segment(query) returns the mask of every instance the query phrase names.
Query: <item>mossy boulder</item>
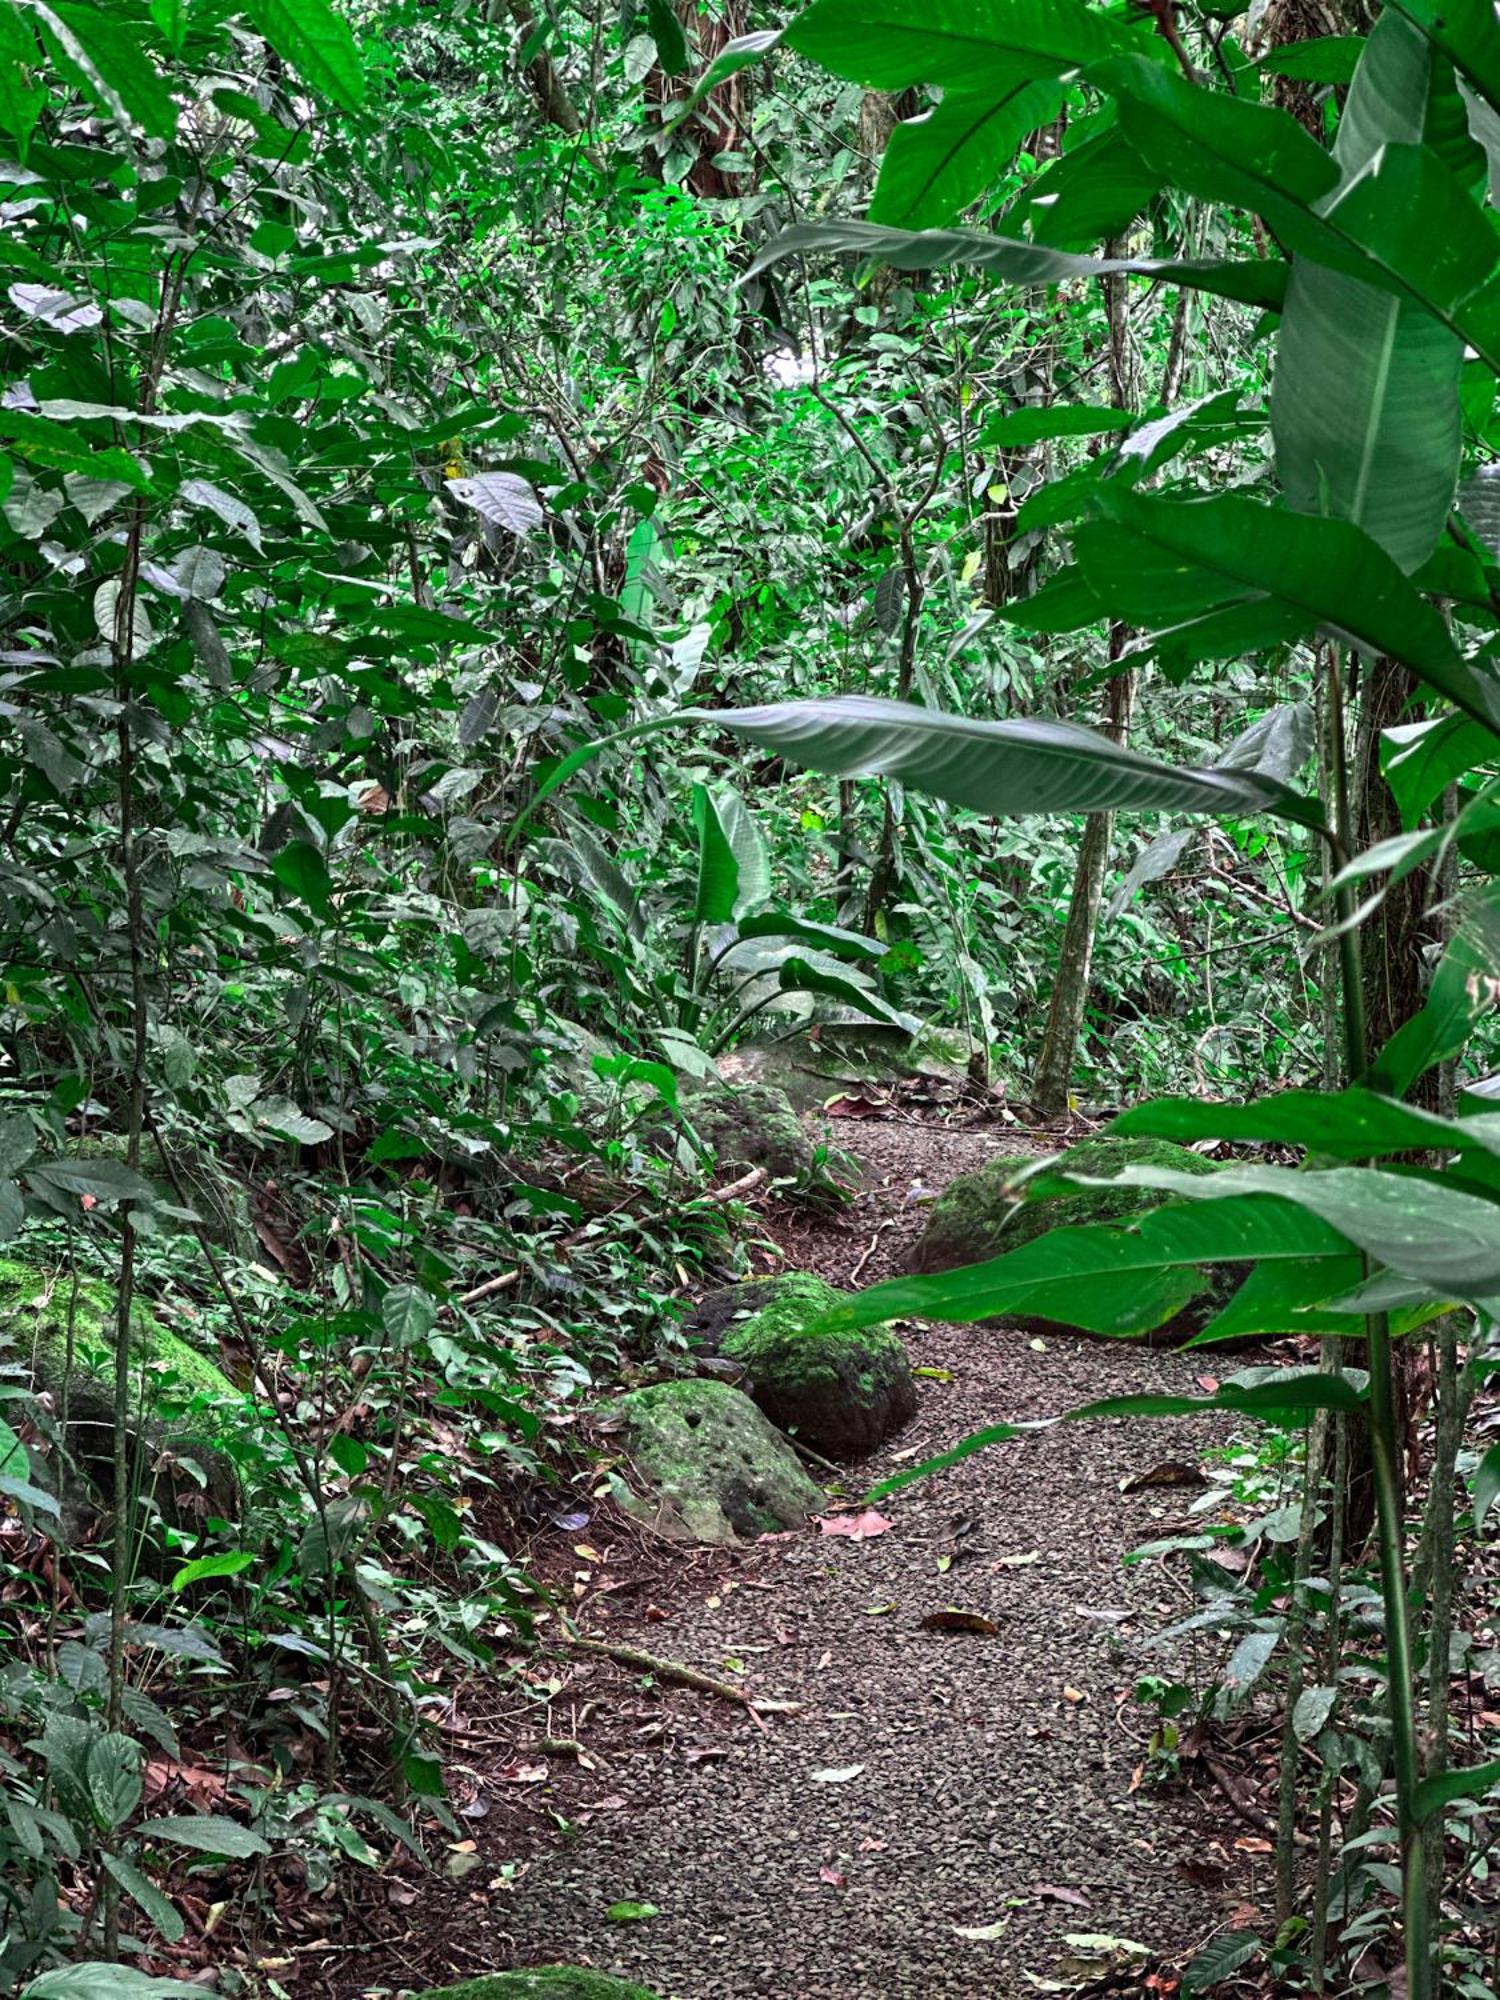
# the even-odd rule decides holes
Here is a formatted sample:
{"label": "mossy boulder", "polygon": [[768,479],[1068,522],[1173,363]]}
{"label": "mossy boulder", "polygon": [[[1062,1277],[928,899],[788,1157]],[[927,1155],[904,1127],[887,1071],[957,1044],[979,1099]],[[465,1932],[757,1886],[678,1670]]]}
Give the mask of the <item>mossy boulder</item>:
{"label": "mossy boulder", "polygon": [[[0,1259],[0,1357],[20,1363],[38,1392],[47,1396],[59,1422],[66,1411],[68,1470],[38,1464],[39,1478],[61,1499],[70,1539],[80,1535],[109,1492],[114,1428],[112,1377],[114,1365],[115,1295],[107,1284],[93,1280],[79,1281],[18,1260]],[[154,1410],[157,1399],[177,1407],[237,1398],[238,1393],[219,1367],[162,1325],[139,1303],[131,1319],[136,1378],[145,1385],[148,1406],[132,1411],[132,1429],[151,1495],[164,1518],[174,1526],[197,1529],[208,1518],[235,1519],[239,1510],[239,1487],[232,1464],[214,1441],[224,1422],[207,1412],[165,1417]]]}
{"label": "mossy boulder", "polygon": [[656,2000],[656,1995],[630,1982],[584,1968],[552,1966],[481,1976],[419,1995],[416,2000]]}
{"label": "mossy boulder", "polygon": [[686,1326],[701,1351],[712,1352],[743,1367],[748,1390],[767,1418],[818,1452],[837,1459],[868,1455],[915,1414],[916,1396],[908,1356],[899,1338],[885,1325],[849,1330],[809,1332],[809,1325],[832,1310],[846,1296],[811,1273],[794,1273],[726,1288],[702,1301]]}
{"label": "mossy boulder", "polygon": [[[1035,1163],[1034,1156],[999,1157],[951,1182],[933,1206],[925,1229],[912,1248],[908,1269],[918,1273],[940,1272],[1001,1255],[1030,1243],[1057,1226],[1096,1223],[1126,1224],[1169,1199],[1161,1190],[1137,1186],[1081,1187],[1071,1191],[1028,1196],[1024,1175]],[[1200,1155],[1167,1141],[1151,1138],[1115,1138],[1106,1133],[1068,1148],[1054,1164],[1055,1171],[1110,1178],[1133,1166],[1168,1168],[1194,1175],[1211,1175],[1215,1167]],[[1229,1284],[1228,1268],[1205,1271],[1203,1292],[1152,1335],[1157,1340],[1185,1337],[1198,1330],[1223,1301]],[[1021,1317],[1008,1321],[1027,1330],[1056,1331],[1061,1323]]]}
{"label": "mossy boulder", "polygon": [[744,1171],[761,1166],[772,1179],[789,1179],[803,1184],[813,1179],[816,1170],[813,1144],[784,1090],[769,1084],[752,1082],[735,1087],[705,1079],[683,1089],[682,1111],[700,1139],[713,1149],[721,1168]]}
{"label": "mossy boulder", "polygon": [[799,1526],[822,1505],[824,1495],[806,1473],[793,1450],[742,1391],[713,1379],[684,1379],[652,1385],[628,1394],[615,1407],[624,1420],[630,1457],[651,1491],[646,1497],[627,1496],[626,1507],[672,1537],[719,1545]]}

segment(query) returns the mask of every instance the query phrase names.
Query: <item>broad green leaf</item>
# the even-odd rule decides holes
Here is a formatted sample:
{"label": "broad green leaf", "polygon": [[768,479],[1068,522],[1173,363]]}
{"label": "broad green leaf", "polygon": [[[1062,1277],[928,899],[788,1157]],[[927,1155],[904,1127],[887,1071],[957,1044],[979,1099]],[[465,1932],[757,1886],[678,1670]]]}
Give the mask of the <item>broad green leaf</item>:
{"label": "broad green leaf", "polygon": [[1500,314],[1482,295],[1496,268],[1497,239],[1484,212],[1436,154],[1424,146],[1391,142],[1382,146],[1365,169],[1341,189],[1337,164],[1284,112],[1195,87],[1141,56],[1128,56],[1097,66],[1090,79],[1118,95],[1122,128],[1147,163],[1187,193],[1261,214],[1287,250],[1418,302],[1471,342],[1492,365],[1500,365]]}
{"label": "broad green leaf", "polygon": [[94,1823],[101,1831],[108,1831],[122,1824],[140,1803],[143,1788],[140,1747],[133,1738],[118,1732],[106,1732],[95,1737],[89,1745],[85,1773],[85,1782]]}
{"label": "broad green leaf", "polygon": [[359,112],[365,102],[365,77],[352,32],[347,23],[327,0],[251,0],[250,13],[261,32],[279,55],[293,67],[309,87],[348,113]]}
{"label": "broad green leaf", "polygon": [[712,61],[686,98],[668,107],[666,123],[669,129],[681,123],[721,84],[740,71],[765,59],[778,47],[782,39],[782,29],[754,31],[737,37],[726,43]]}
{"label": "broad green leaf", "polygon": [[172,1578],[169,1587],[175,1592],[180,1592],[201,1581],[237,1575],[253,1565],[256,1559],[253,1552],[240,1550],[199,1558],[178,1569]]}
{"label": "broad green leaf", "polygon": [[[1443,535],[1456,487],[1461,439],[1459,396],[1462,344],[1456,335],[1413,302],[1299,257],[1295,261],[1277,342],[1272,411],[1278,476],[1289,504],[1299,512],[1334,515],[1362,526],[1409,575],[1426,560]],[[1333,148],[1345,185],[1368,167],[1387,140],[1420,144],[1427,129],[1430,99],[1443,89],[1457,103],[1450,69],[1435,75],[1433,58],[1421,35],[1394,9],[1386,9],[1369,35]]]}
{"label": "broad green leaf", "polygon": [[201,2000],[203,1988],[195,1984],[145,1975],[134,1968],[112,1963],[84,1963],[57,1967],[25,1985],[20,2000]]}
{"label": "broad green leaf", "polygon": [[321,853],[309,841],[293,840],[279,850],[272,859],[271,868],[276,879],[288,893],[319,915],[325,916],[330,913],[333,886],[326,863]]}
{"label": "broad green leaf", "polygon": [[1277,311],[1284,297],[1288,266],[1279,261],[1100,259],[974,231],[898,230],[859,221],[799,223],[781,232],[752,262],[750,276],[795,253],[848,253],[898,269],[923,270],[965,266],[1017,285],[1044,285],[1117,273],[1188,287]]}
{"label": "broad green leaf", "polygon": [[1486,1451],[1474,1473],[1471,1485],[1472,1503],[1475,1534],[1481,1533],[1487,1516],[1500,1491],[1500,1444],[1495,1444]]}
{"label": "broad green leaf", "polygon": [[1392,0],[1392,6],[1409,20],[1464,75],[1489,105],[1500,110],[1500,27],[1491,0]]}
{"label": "broad green leaf", "polygon": [[743,917],[738,924],[739,939],[782,937],[800,940],[834,956],[859,961],[873,961],[884,957],[888,948],[883,940],[834,926],[815,922],[783,911],[770,911]]}
{"label": "broad green leaf", "polygon": [[810,992],[836,1001],[870,1018],[913,1033],[920,1024],[915,1018],[892,1007],[861,975],[817,962],[805,956],[793,955],[783,961],[778,972],[778,988],[784,992]]}
{"label": "broad green leaf", "polygon": [[426,1292],[414,1284],[404,1283],[389,1287],[381,1301],[381,1316],[385,1331],[399,1347],[409,1347],[425,1339],[435,1325],[438,1317],[438,1305]]}
{"label": "broad green leaf", "polygon": [[150,1202],[155,1193],[150,1182],[120,1161],[101,1158],[92,1160],[74,1159],[51,1160],[28,1167],[27,1176],[32,1185],[43,1184],[65,1194],[89,1198],[93,1202],[109,1205],[122,1201]]}
{"label": "broad green leaf", "polygon": [[692,808],[699,841],[698,874],[692,921],[711,924],[728,923],[764,902],[770,893],[770,858],[761,830],[739,796],[728,785],[712,788],[698,783],[692,790]]}
{"label": "broad green leaf", "polygon": [[1500,970],[1500,888],[1492,884],[1462,907],[1458,926],[1439,961],[1420,1011],[1395,1032],[1375,1057],[1366,1081],[1388,1096],[1404,1096],[1418,1078],[1434,1064],[1461,1053],[1478,1021],[1493,1007]]}
{"label": "broad green leaf", "polygon": [[1451,1185],[1374,1169],[1340,1168],[1305,1173],[1277,1167],[1230,1165],[1202,1178],[1168,1168],[1135,1166],[1115,1177],[1126,1185],[1145,1186],[1197,1202],[1212,1202],[1265,1195],[1302,1207],[1389,1269],[1458,1299],[1483,1300],[1500,1293],[1500,1206]]}
{"label": "broad green leaf", "polygon": [[1337,1702],[1339,1691],[1336,1686],[1316,1685],[1303,1688],[1294,1706],[1292,1718],[1293,1731],[1298,1742],[1305,1743],[1312,1741],[1327,1724]]}
{"label": "broad green leaf", "polygon": [[742,709],[692,712],[690,720],[730,731],[783,756],[839,776],[882,775],[987,815],[1114,810],[1172,810],[1217,814],[1262,810],[1306,823],[1318,809],[1280,784],[1256,773],[1163,765],[1076,724],[1037,717],[988,723],[874,697],[847,696]]}
{"label": "broad green leaf", "polygon": [[1322,83],[1346,85],[1353,80],[1361,54],[1366,45],[1366,38],[1356,35],[1331,35],[1288,44],[1260,58],[1257,66],[1261,71],[1284,77]]}
{"label": "broad green leaf", "polygon": [[1128,33],[1099,10],[1076,0],[816,0],[784,31],[783,42],[838,75],[875,89],[895,92],[917,83],[998,96],[1031,79],[1061,76],[1128,44]]}
{"label": "broad green leaf", "polygon": [[155,138],[170,138],[176,131],[177,109],[167,83],[125,22],[114,18],[102,7],[76,4],[76,0],[21,0],[21,5],[35,17],[52,46],[60,68],[106,108],[127,129],[137,126]]}
{"label": "broad green leaf", "polygon": [[1448,1805],[1462,1799],[1480,1797],[1500,1784],[1500,1759],[1466,1769],[1450,1770],[1425,1779],[1418,1785],[1413,1802],[1413,1819],[1420,1825]]}
{"label": "broad green leaf", "polygon": [[1333,1093],[1294,1088],[1245,1104],[1220,1103],[1188,1097],[1165,1098],[1130,1109],[1113,1121],[1109,1130],[1122,1136],[1151,1135],[1184,1144],[1211,1137],[1241,1143],[1291,1144],[1306,1147],[1310,1153],[1352,1161],[1383,1154],[1474,1151],[1500,1156],[1500,1113],[1454,1120],[1404,1103],[1359,1085]]}
{"label": "broad green leaf", "polygon": [[1056,118],[1065,93],[1056,83],[1022,80],[1002,94],[949,90],[934,109],[897,125],[887,145],[869,215],[871,223],[913,229],[940,226],[949,222],[1005,174],[1024,139]]}
{"label": "broad green leaf", "polygon": [[145,1842],[166,1841],[181,1846],[234,1859],[245,1859],[271,1852],[269,1844],[256,1830],[221,1815],[204,1814],[163,1817],[143,1822],[135,1831]]}
{"label": "broad green leaf", "polygon": [[131,454],[118,447],[99,448],[76,425],[16,409],[0,408],[0,436],[17,456],[39,467],[114,481],[140,493],[149,490],[151,480]]}
{"label": "broad green leaf", "polygon": [[1290,638],[1320,629],[1372,651],[1391,655],[1477,720],[1500,728],[1500,681],[1463,661],[1440,614],[1417,593],[1385,551],[1350,522],[1300,515],[1235,494],[1183,503],[1106,487],[1095,502],[1105,519],[1086,523],[1076,535],[1080,566],[1100,605],[1111,616],[1172,635],[1188,624],[1247,614],[1266,621],[1262,629]]}
{"label": "broad green leaf", "polygon": [[105,1853],[101,1858],[106,1869],[145,1914],[168,1943],[179,1943],[185,1932],[185,1920],[164,1893],[134,1866],[115,1855]]}
{"label": "broad green leaf", "polygon": [[1396,800],[1404,828],[1415,829],[1428,808],[1454,780],[1478,768],[1500,765],[1500,735],[1461,714],[1448,714],[1419,722],[1395,725],[1381,733],[1381,770],[1386,784]]}
{"label": "broad green leaf", "polygon": [[1012,1317],[1045,1318],[1112,1336],[1133,1337],[1165,1322],[1202,1289],[1201,1265],[1258,1260],[1295,1264],[1348,1251],[1340,1232],[1289,1202],[1259,1199],[1228,1200],[1196,1207],[1173,1204],[1146,1212],[1128,1230],[1104,1224],[1059,1227],[1005,1255],[946,1273],[890,1279],[842,1302],[820,1325],[854,1328],[906,1317],[965,1322]]}
{"label": "broad green leaf", "polygon": [[1016,1425],[999,1424],[971,1434],[949,1449],[917,1464],[903,1469],[872,1487],[866,1497],[870,1504],[939,1471],[945,1470],[982,1450],[1023,1435],[1023,1430]]}
{"label": "broad green leaf", "polygon": [[1355,1411],[1363,1400],[1365,1382],[1352,1371],[1335,1374],[1302,1367],[1249,1369],[1227,1379],[1215,1391],[1201,1395],[1145,1392],[1100,1399],[1066,1412],[1068,1421],[1123,1416],[1173,1416],[1205,1411],[1226,1411],[1270,1417],[1274,1414],[1307,1414],[1319,1409]]}
{"label": "broad green leaf", "polygon": [[1145,165],[1118,127],[1112,108],[1087,122],[1100,127],[1030,180],[1003,217],[1005,233],[1012,236],[1022,222],[1031,241],[1064,249],[1076,249],[1120,235],[1155,196],[1162,184],[1160,175]]}
{"label": "broad green leaf", "polygon": [[656,48],[661,69],[668,76],[679,76],[688,66],[689,54],[686,36],[672,0],[647,0],[647,23]]}
{"label": "broad green leaf", "polygon": [[1037,442],[1066,437],[1088,436],[1128,430],[1133,422],[1130,413],[1117,408],[1058,402],[1044,408],[1023,407],[1002,412],[989,418],[980,432],[978,441],[981,446],[1007,449],[1028,446]]}

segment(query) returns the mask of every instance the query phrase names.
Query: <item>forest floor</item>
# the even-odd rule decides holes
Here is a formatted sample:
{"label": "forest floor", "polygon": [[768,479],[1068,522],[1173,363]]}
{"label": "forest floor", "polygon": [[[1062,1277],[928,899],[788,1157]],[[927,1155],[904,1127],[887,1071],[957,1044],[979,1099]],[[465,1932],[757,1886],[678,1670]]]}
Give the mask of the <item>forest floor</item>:
{"label": "forest floor", "polygon": [[[380,1911],[382,1941],[306,1948],[298,1992],[388,1993],[520,1964],[582,1962],[635,1979],[669,2000],[924,2000],[1078,1990],[1131,1962],[1109,1940],[1139,1944],[1135,1979],[1095,1991],[1174,1991],[1169,1969],[1216,1931],[1269,1918],[1273,1859],[1252,1807],[1155,1778],[1146,1755],[1152,1715],[1129,1699],[1138,1676],[1193,1672],[1193,1658],[1166,1655],[1152,1634],[1192,1609],[1186,1586],[1157,1562],[1122,1565],[1131,1549],[1186,1527],[1192,1494],[1167,1484],[1121,1487],[1198,1454],[1210,1439],[1200,1422],[1067,1423],[992,1447],[881,1502],[869,1536],[829,1533],[825,1524],[730,1551],[682,1550],[602,1512],[527,1557],[572,1597],[579,1630],[699,1669],[800,1708],[768,1715],[592,1657],[532,1662],[528,1730],[471,1702],[454,1763],[473,1838],[447,1883],[417,1885],[409,1908]],[[858,1512],[870,1484],[999,1420],[1041,1418],[1110,1393],[1194,1390],[1209,1357],[986,1327],[904,1328],[921,1383],[915,1423],[855,1473],[829,1511]],[[924,1214],[919,1197],[1018,1141],[1004,1128],[938,1125],[903,1116],[840,1122],[838,1137],[862,1170],[859,1197],[842,1214],[769,1218],[777,1255],[843,1284],[889,1275]],[[979,1614],[994,1630],[930,1630],[922,1620],[948,1608]],[[586,1761],[555,1746],[564,1737],[583,1745]]]}

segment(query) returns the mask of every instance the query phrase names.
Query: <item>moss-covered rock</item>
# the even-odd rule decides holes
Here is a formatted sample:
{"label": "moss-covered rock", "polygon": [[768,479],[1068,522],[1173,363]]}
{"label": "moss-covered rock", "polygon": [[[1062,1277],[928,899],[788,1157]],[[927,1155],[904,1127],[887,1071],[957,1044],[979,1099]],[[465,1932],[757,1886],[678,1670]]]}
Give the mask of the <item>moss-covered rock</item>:
{"label": "moss-covered rock", "polygon": [[742,1366],[750,1394],[770,1420],[818,1452],[836,1458],[860,1457],[872,1451],[915,1414],[916,1398],[908,1357],[898,1337],[886,1325],[834,1332],[808,1332],[810,1324],[830,1311],[845,1295],[812,1274],[794,1273],[726,1288],[704,1299],[687,1323],[687,1331],[703,1351],[711,1351]]}
{"label": "moss-covered rock", "polygon": [[[908,1267],[919,1274],[944,1271],[1007,1253],[1064,1224],[1126,1223],[1169,1199],[1159,1190],[1137,1186],[1082,1187],[1066,1192],[1028,1196],[1024,1175],[1035,1163],[1033,1156],[1000,1157],[952,1181],[934,1204],[926,1227],[912,1248]],[[1164,1140],[1149,1138],[1113,1138],[1107,1133],[1068,1148],[1054,1165],[1057,1171],[1109,1178],[1132,1166],[1164,1167],[1205,1176],[1215,1168],[1200,1155]],[[1204,1293],[1158,1330],[1154,1338],[1185,1336],[1199,1328],[1222,1301],[1227,1281],[1205,1272]],[[1058,1323],[1021,1318],[1012,1322],[1026,1329],[1053,1330]]]}
{"label": "moss-covered rock", "polygon": [[743,1392],[715,1379],[685,1379],[653,1385],[624,1396],[616,1406],[626,1423],[626,1438],[633,1462],[650,1489],[648,1497],[629,1496],[624,1504],[661,1531],[681,1539],[721,1544],[798,1526],[822,1504],[823,1495],[804,1470],[794,1452]]}
{"label": "moss-covered rock", "polygon": [[[0,1356],[20,1363],[38,1391],[48,1396],[60,1422],[66,1411],[68,1470],[38,1463],[38,1478],[63,1500],[69,1533],[76,1538],[97,1509],[84,1489],[92,1484],[99,1506],[109,1491],[114,1430],[113,1395],[115,1296],[107,1285],[90,1279],[79,1282],[18,1260],[0,1258]],[[233,1385],[214,1363],[161,1325],[141,1303],[131,1313],[136,1379],[144,1386],[147,1406],[132,1411],[132,1428],[149,1493],[165,1519],[177,1527],[199,1528],[208,1517],[235,1519],[239,1509],[239,1485],[231,1463],[214,1443],[217,1422],[211,1414],[160,1420],[153,1412],[158,1396],[176,1406],[238,1397]]]}
{"label": "moss-covered rock", "polygon": [[697,1083],[683,1091],[682,1110],[701,1140],[715,1151],[720,1167],[744,1170],[762,1166],[772,1178],[806,1182],[815,1175],[814,1147],[785,1091],[765,1083],[747,1083],[736,1088],[709,1080]]}
{"label": "moss-covered rock", "polygon": [[653,1993],[630,1982],[584,1968],[553,1966],[483,1976],[421,1994],[417,2000],[657,2000]]}

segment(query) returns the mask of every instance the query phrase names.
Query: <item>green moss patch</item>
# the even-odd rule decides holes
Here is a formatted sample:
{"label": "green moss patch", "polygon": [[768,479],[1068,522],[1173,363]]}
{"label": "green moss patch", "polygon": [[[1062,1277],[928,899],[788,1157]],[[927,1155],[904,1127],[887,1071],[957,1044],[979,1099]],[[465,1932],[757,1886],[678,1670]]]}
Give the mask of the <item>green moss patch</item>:
{"label": "green moss patch", "polygon": [[748,1390],[771,1421],[821,1454],[840,1459],[869,1454],[916,1412],[916,1397],[908,1358],[902,1343],[887,1325],[830,1332],[808,1330],[846,1296],[811,1273],[790,1273],[780,1277],[725,1289],[702,1303],[689,1322],[689,1332],[744,1368]]}
{"label": "green moss patch", "polygon": [[660,1531],[678,1538],[721,1544],[801,1525],[822,1504],[823,1494],[804,1471],[793,1450],[742,1391],[718,1380],[682,1379],[633,1391],[614,1406],[625,1419],[630,1456],[649,1489],[647,1496],[627,1496],[623,1504]]}
{"label": "green moss patch", "polygon": [[[75,1288],[67,1274],[54,1274],[18,1260],[0,1259],[0,1334],[42,1388],[56,1393],[67,1376],[70,1320],[74,1373],[107,1381],[113,1372],[116,1304],[112,1290],[101,1281],[81,1280]],[[131,1318],[134,1351],[149,1373],[173,1377],[182,1396],[200,1393],[213,1397],[233,1397],[238,1393],[219,1367],[162,1325],[138,1301]]]}

